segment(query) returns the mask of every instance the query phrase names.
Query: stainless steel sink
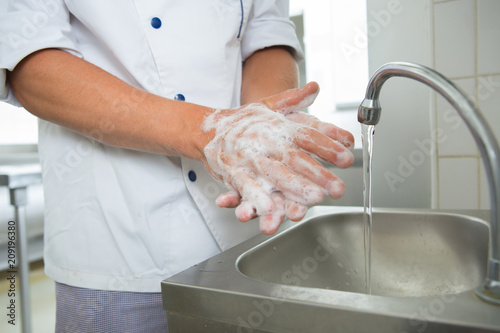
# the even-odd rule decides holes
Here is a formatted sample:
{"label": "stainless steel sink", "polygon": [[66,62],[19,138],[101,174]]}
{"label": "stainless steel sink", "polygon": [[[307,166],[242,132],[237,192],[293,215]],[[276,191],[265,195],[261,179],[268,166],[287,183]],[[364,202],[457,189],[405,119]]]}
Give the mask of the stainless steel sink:
{"label": "stainless steel sink", "polygon": [[[484,280],[488,255],[488,225],[479,220],[461,215],[440,214],[434,213],[416,214],[412,212],[376,212],[373,217],[372,244],[372,294],[386,296],[431,296],[461,292],[474,288]],[[363,212],[348,212],[341,214],[329,214],[316,217],[308,223],[304,223],[289,231],[244,253],[237,262],[238,269],[245,275],[260,280],[274,283],[363,293],[366,291]]]}
{"label": "stainless steel sink", "polygon": [[166,280],[162,284],[164,307],[167,312],[170,332],[360,332],[368,331],[399,332],[489,332],[500,331],[500,307],[478,299],[472,290],[484,281],[488,259],[489,211],[448,211],[379,209],[374,211],[372,235],[372,295],[366,294],[362,207],[315,207],[301,223],[286,222],[283,231],[273,237],[258,236]]}

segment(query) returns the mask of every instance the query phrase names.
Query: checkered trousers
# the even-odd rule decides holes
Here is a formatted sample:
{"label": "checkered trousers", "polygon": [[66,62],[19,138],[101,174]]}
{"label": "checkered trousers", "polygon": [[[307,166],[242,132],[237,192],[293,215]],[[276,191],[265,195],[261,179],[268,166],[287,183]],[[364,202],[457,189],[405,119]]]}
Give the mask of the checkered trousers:
{"label": "checkered trousers", "polygon": [[162,307],[161,293],[146,293],[96,290],[74,287],[63,284],[56,283],[56,333],[161,333],[168,332],[166,314]]}

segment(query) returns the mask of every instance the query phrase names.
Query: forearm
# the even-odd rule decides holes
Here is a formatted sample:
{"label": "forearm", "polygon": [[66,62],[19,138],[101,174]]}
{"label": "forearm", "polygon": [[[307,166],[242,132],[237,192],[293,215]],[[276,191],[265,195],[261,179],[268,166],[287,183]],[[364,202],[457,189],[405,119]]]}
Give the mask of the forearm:
{"label": "forearm", "polygon": [[298,69],[295,60],[286,48],[278,46],[261,50],[256,52],[246,60],[243,69],[243,73],[241,99],[241,105],[259,101],[265,97],[277,94],[286,90],[298,87]]}
{"label": "forearm", "polygon": [[201,160],[204,146],[209,140],[209,134],[200,130],[204,117],[212,110],[197,105],[165,99],[145,92],[131,86],[101,69],[64,51],[53,49],[47,49],[32,54],[19,63],[9,75],[9,82],[17,98],[26,109],[38,117],[63,126],[87,136],[90,136],[110,145],[171,155],[178,155]]}
{"label": "forearm", "polygon": [[[221,207],[238,207],[237,217],[245,222],[256,214],[262,217],[261,226],[264,232],[273,233],[286,215],[295,220],[301,219],[309,206],[320,202],[325,194],[333,198],[341,196],[344,190],[344,184],[327,169],[310,156],[315,156],[340,167],[352,165],[353,155],[345,148],[337,130],[316,130],[325,127],[318,119],[304,124],[289,118],[296,114],[299,106],[307,107],[314,100],[319,88],[314,82],[296,90],[297,77],[295,61],[285,49],[274,48],[255,53],[245,64],[242,94],[242,103],[261,102],[257,104],[215,111],[202,106],[170,100],[144,92],[129,85],[99,68],[64,51],[50,49],[37,52],[24,59],[9,75],[9,83],[22,105],[36,116],[61,125],[88,136],[103,128],[97,139],[105,144],[159,153],[182,156],[201,161],[212,175],[222,180],[235,191],[218,202]],[[272,140],[277,135],[288,140]]]}

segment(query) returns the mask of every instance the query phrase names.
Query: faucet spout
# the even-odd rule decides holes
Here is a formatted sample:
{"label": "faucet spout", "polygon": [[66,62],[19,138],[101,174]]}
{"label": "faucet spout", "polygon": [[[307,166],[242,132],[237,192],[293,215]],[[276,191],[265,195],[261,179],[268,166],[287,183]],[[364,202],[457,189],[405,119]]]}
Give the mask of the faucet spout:
{"label": "faucet spout", "polygon": [[478,147],[485,166],[490,192],[491,212],[489,257],[487,277],[485,283],[476,289],[476,293],[481,299],[495,303],[500,305],[500,232],[499,228],[500,214],[500,149],[492,131],[477,108],[454,84],[441,74],[427,67],[412,63],[394,62],[382,66],[373,74],[369,82],[364,99],[358,109],[358,121],[363,124],[375,125],[380,121],[381,111],[379,96],[382,85],[390,78],[395,76],[409,78],[422,82],[441,94],[457,111],[466,124],[473,136]]}

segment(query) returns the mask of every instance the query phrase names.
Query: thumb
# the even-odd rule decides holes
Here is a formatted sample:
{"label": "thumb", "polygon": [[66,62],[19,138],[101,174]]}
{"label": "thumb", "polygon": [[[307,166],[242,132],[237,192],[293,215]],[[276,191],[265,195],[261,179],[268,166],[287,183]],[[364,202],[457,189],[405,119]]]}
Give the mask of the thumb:
{"label": "thumb", "polygon": [[319,85],[315,82],[310,82],[303,87],[298,89],[291,89],[275,95],[264,98],[261,102],[265,105],[270,109],[281,113],[286,115],[286,114],[299,111],[304,109],[311,105],[314,101],[319,92]]}

